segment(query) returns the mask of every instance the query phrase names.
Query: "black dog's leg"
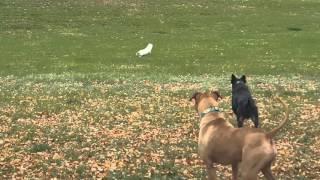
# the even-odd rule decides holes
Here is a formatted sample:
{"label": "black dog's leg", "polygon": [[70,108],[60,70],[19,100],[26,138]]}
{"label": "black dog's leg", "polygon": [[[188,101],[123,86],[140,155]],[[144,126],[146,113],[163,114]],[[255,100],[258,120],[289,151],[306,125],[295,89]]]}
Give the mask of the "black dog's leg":
{"label": "black dog's leg", "polygon": [[255,109],[255,111],[253,115],[252,114],[251,118],[254,124],[255,128],[258,128],[259,126],[259,121],[257,109]]}
{"label": "black dog's leg", "polygon": [[237,116],[237,120],[238,126],[239,128],[243,127],[243,124],[244,118],[243,118],[239,116]]}
{"label": "black dog's leg", "polygon": [[251,117],[255,127],[256,128],[260,127],[259,126],[258,117],[254,116],[252,117]]}

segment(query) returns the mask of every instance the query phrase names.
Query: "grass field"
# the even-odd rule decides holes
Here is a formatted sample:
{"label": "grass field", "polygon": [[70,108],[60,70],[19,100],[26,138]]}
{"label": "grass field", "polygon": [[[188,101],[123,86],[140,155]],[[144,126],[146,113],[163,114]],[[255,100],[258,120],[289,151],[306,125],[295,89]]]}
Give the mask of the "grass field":
{"label": "grass field", "polygon": [[[282,97],[290,107],[290,122],[275,138],[278,154],[272,170],[278,179],[320,179],[320,92],[320,50],[320,3],[316,0],[244,0],[217,0],[213,1],[199,0],[182,1],[174,0],[126,0],[122,1],[108,0],[1,0],[0,8],[0,179],[23,179],[48,178],[69,179],[142,179],[146,178],[165,179],[202,179],[206,177],[205,169],[197,154],[197,139],[199,128],[199,120],[188,100],[194,91],[218,89],[224,97],[220,105],[228,115],[230,122],[235,123],[230,110],[230,73],[247,74],[250,88],[258,103],[262,128],[268,131],[277,125],[283,116],[282,107],[272,101],[275,95]],[[141,58],[136,58],[135,53],[149,42],[154,43],[155,47],[151,55]],[[230,167],[219,166],[219,176],[223,179],[230,178]]]}

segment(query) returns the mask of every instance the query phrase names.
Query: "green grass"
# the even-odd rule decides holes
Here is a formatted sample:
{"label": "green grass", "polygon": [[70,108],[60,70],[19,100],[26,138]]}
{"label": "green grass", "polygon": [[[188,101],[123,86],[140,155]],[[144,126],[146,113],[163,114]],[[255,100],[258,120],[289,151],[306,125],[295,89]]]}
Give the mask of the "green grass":
{"label": "green grass", "polygon": [[[233,1],[217,0],[212,1],[144,0],[126,0],[121,2],[113,0],[1,0],[0,5],[0,132],[0,179],[23,178],[48,178],[77,179],[81,178],[128,179],[152,178],[157,179],[202,179],[206,177],[205,169],[197,154],[197,141],[199,122],[188,100],[194,91],[218,89],[224,97],[220,105],[226,113],[230,113],[230,73],[247,74],[249,85],[258,104],[262,128],[267,131],[276,126],[282,118],[282,107],[274,104],[272,97],[281,96],[290,106],[290,121],[275,139],[278,150],[277,162],[272,166],[276,177],[282,179],[319,179],[320,168],[318,153],[320,126],[319,122],[320,110],[319,104],[320,40],[320,3],[315,0],[277,0],[265,1],[259,0]],[[134,53],[150,42],[155,45],[151,55],[141,58],[136,57]],[[223,179],[231,177],[230,168],[219,166],[219,176]],[[234,117],[228,116],[228,120],[235,124]]]}
{"label": "green grass", "polygon": [[[210,73],[211,74],[223,74],[233,72],[251,74],[271,74],[275,75],[298,74],[310,76],[318,75],[319,69],[319,19],[318,11],[320,4],[316,1],[302,1],[298,0],[265,2],[261,1],[190,1],[186,2],[157,0],[152,2],[141,0],[137,1],[127,0],[122,3],[110,0],[101,0],[109,3],[105,5],[96,1],[87,0],[71,1],[49,1],[31,0],[27,1],[17,0],[13,1],[3,0],[0,6],[1,33],[0,61],[1,75],[17,75],[22,76],[32,74],[55,73],[105,73],[110,72],[119,73],[153,75],[155,71],[159,74],[170,74],[177,75]],[[155,46],[152,56],[140,59],[134,56],[136,51],[144,46],[151,41]],[[119,65],[123,65],[123,69],[119,69]]]}
{"label": "green grass", "polygon": [[35,144],[31,147],[30,152],[33,153],[42,152],[50,150],[50,146],[47,144]]}

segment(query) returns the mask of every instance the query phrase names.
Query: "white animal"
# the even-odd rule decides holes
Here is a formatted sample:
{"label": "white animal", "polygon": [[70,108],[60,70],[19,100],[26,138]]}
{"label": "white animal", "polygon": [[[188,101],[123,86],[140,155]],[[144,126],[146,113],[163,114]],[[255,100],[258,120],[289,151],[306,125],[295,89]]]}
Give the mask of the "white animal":
{"label": "white animal", "polygon": [[141,57],[148,54],[152,54],[151,53],[153,46],[153,44],[149,43],[148,44],[146,47],[146,48],[139,50],[136,54],[136,56]]}

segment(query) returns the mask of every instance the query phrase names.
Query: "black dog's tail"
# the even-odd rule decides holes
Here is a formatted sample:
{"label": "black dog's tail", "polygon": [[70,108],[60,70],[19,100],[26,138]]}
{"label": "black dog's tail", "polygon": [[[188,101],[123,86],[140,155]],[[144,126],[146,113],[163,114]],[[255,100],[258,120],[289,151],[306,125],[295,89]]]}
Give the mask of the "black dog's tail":
{"label": "black dog's tail", "polygon": [[271,130],[271,131],[267,133],[267,136],[271,138],[275,136],[278,131],[286,124],[289,118],[289,112],[288,105],[283,102],[279,97],[276,97],[276,98],[284,107],[286,112],[284,120],[275,128]]}

